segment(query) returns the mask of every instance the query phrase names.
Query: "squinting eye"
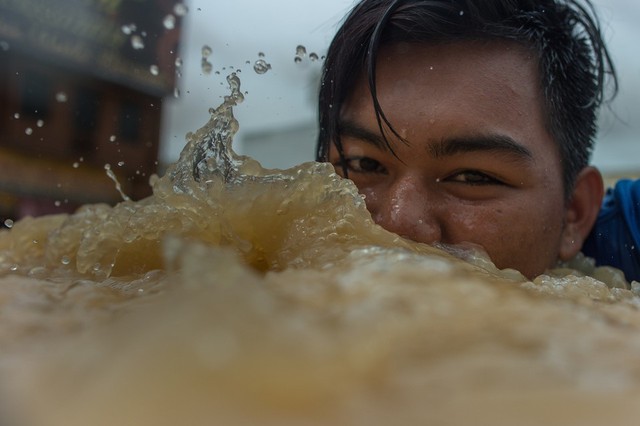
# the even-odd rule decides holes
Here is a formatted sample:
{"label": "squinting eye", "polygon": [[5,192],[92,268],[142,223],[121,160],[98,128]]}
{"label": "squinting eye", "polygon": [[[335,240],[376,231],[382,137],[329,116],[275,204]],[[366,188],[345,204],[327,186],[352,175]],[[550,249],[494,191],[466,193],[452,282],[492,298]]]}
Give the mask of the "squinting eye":
{"label": "squinting eye", "polygon": [[380,162],[371,158],[367,157],[348,157],[344,160],[349,170],[359,173],[386,173],[386,171]]}
{"label": "squinting eye", "polygon": [[472,170],[461,171],[450,176],[447,180],[454,182],[464,183],[471,185],[499,185],[503,183],[500,181],[484,173],[478,171]]}

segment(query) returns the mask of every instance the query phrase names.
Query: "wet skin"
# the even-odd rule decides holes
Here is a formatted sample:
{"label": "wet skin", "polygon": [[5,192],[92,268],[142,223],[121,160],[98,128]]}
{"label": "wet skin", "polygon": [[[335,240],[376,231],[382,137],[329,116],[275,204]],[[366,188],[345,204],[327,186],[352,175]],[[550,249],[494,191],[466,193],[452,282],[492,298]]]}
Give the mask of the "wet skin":
{"label": "wet skin", "polygon": [[[487,42],[460,42],[437,45],[397,44],[385,47],[380,51],[377,67],[377,94],[381,107],[394,128],[408,143],[402,142],[390,132],[386,132],[397,158],[385,146],[375,117],[370,94],[365,78],[361,78],[344,105],[341,114],[341,135],[349,177],[366,197],[366,204],[375,222],[390,231],[419,242],[457,244],[468,242],[482,246],[499,268],[515,268],[528,277],[534,277],[561,259],[569,259],[579,251],[592,223],[578,227],[571,225],[581,215],[564,196],[560,155],[551,135],[545,127],[543,103],[535,55],[513,42]],[[330,150],[330,160],[341,174],[340,159],[333,145]],[[599,202],[596,190],[595,212]]]}

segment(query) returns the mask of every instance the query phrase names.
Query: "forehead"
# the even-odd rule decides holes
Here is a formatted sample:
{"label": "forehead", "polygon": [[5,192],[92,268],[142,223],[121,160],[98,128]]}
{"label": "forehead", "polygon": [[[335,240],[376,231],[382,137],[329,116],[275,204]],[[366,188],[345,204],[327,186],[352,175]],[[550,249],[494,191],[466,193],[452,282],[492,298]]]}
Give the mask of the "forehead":
{"label": "forehead", "polygon": [[[492,40],[477,40],[433,44],[417,43],[396,43],[384,46],[379,50],[376,65],[376,93],[380,106],[393,126],[410,140],[414,137],[424,139],[425,135],[436,135],[438,128],[467,135],[477,133],[498,133],[505,134],[530,148],[557,151],[548,129],[539,75],[537,55],[529,49],[515,42]],[[366,75],[362,75],[343,106],[341,118],[361,123],[373,121],[374,111]]]}
{"label": "forehead", "polygon": [[[534,107],[542,112],[543,102],[536,54],[518,43],[498,40],[475,40],[432,44],[418,43],[397,43],[381,47],[378,53],[376,65],[376,77],[379,94],[383,101],[389,102],[398,98],[404,99],[408,103],[415,102],[427,106],[429,99],[456,99],[460,106],[489,103],[499,101],[494,107],[506,111],[513,108],[529,110]],[[367,78],[363,75],[359,80],[349,101],[359,97],[370,98]]]}

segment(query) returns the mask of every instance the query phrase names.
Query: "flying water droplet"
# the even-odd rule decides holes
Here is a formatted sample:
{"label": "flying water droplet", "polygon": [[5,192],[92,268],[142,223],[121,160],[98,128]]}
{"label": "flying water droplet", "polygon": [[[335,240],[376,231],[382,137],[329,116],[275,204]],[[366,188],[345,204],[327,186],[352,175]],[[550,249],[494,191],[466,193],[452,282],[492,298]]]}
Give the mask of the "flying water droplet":
{"label": "flying water droplet", "polygon": [[134,24],[130,24],[128,25],[123,25],[121,28],[122,32],[127,35],[131,35],[136,29],[136,25]]}
{"label": "flying water droplet", "polygon": [[124,166],[125,162],[124,161],[120,161],[116,164],[121,167]]}
{"label": "flying water droplet", "polygon": [[64,92],[57,92],[55,96],[56,101],[62,103],[66,102],[68,98],[67,99],[67,94]]}
{"label": "flying water droplet", "polygon": [[11,219],[6,219],[4,222],[4,226],[10,229],[11,228],[13,227],[14,223],[15,222]]}
{"label": "flying water droplet", "polygon": [[201,68],[203,73],[205,74],[209,74],[211,73],[213,69],[213,65],[205,58],[203,56],[201,63]]}
{"label": "flying water droplet", "polygon": [[25,134],[28,135],[32,135],[33,131],[34,130],[30,127],[27,127],[25,130]]}
{"label": "flying water droplet", "polygon": [[271,64],[267,63],[264,59],[258,59],[254,64],[253,69],[254,67],[254,71],[258,74],[263,74],[267,72],[267,71],[271,69]]}
{"label": "flying water droplet", "polygon": [[211,47],[207,45],[203,45],[201,51],[202,57],[204,58],[208,58],[212,53],[212,49]]}
{"label": "flying water droplet", "polygon": [[176,3],[174,7],[174,12],[176,16],[183,16],[187,14],[188,10],[188,9],[186,5],[182,3]]}
{"label": "flying water droplet", "polygon": [[68,256],[64,255],[66,256],[62,256],[61,261],[62,264],[65,265],[69,265],[71,261],[71,260]]}
{"label": "flying water droplet", "polygon": [[159,75],[159,68],[156,64],[150,66],[150,73],[155,76]]}
{"label": "flying water droplet", "polygon": [[133,35],[131,38],[131,43],[132,47],[136,50],[144,49],[145,46],[142,37],[138,35]]}
{"label": "flying water droplet", "polygon": [[315,62],[316,61],[319,59],[318,55],[314,52],[313,52],[309,54],[309,58],[310,60]]}
{"label": "flying water droplet", "polygon": [[39,128],[43,127],[44,123],[44,121],[42,120],[38,120],[36,124]]}
{"label": "flying water droplet", "polygon": [[4,51],[8,51],[10,47],[9,43],[6,41],[0,41],[0,49],[2,49]]}
{"label": "flying water droplet", "polygon": [[264,52],[259,52],[258,55],[260,58],[266,57],[265,56]]}
{"label": "flying water droplet", "polygon": [[19,119],[20,118],[20,114],[19,113],[15,113],[14,116],[15,119]]}
{"label": "flying water droplet", "polygon": [[170,14],[163,19],[163,25],[165,29],[170,30],[174,29],[176,20],[174,15]]}
{"label": "flying water droplet", "polygon": [[72,166],[74,167],[72,168],[77,168],[79,167],[79,163],[78,162],[74,162]]}
{"label": "flying water droplet", "polygon": [[183,62],[182,58],[178,57],[175,60],[175,65],[177,68],[181,68],[183,64]]}
{"label": "flying water droplet", "polygon": [[295,56],[294,58],[294,62],[296,63],[300,63],[302,62],[302,58],[298,56]]}
{"label": "flying water droplet", "polygon": [[296,48],[296,56],[298,56],[302,57],[306,56],[306,50],[305,46],[302,45],[298,45]]}
{"label": "flying water droplet", "polygon": [[180,91],[177,87],[175,88],[174,89],[173,94],[174,98],[179,98],[180,96]]}
{"label": "flying water droplet", "polygon": [[111,142],[115,142],[116,141],[116,137],[115,135],[111,135],[109,138],[110,143]]}

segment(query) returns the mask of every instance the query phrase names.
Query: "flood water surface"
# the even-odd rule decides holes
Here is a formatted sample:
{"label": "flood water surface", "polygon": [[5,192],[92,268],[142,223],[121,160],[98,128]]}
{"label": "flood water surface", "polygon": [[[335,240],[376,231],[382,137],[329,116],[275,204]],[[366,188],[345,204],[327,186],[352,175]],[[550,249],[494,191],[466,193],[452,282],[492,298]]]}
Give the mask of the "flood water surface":
{"label": "flood water surface", "polygon": [[345,424],[580,424],[634,424],[640,414],[640,300],[637,289],[606,268],[587,271],[599,279],[565,268],[528,281],[515,271],[498,271],[483,254],[464,248],[436,248],[407,241],[375,225],[353,183],[337,176],[329,164],[308,163],[286,170],[269,170],[231,150],[231,141],[238,125],[231,111],[242,99],[238,77],[228,77],[232,91],[205,126],[189,136],[181,158],[161,177],[152,177],[153,196],[140,201],[124,201],[116,206],[86,205],[73,214],[22,219],[0,234],[0,421],[6,425]]}

